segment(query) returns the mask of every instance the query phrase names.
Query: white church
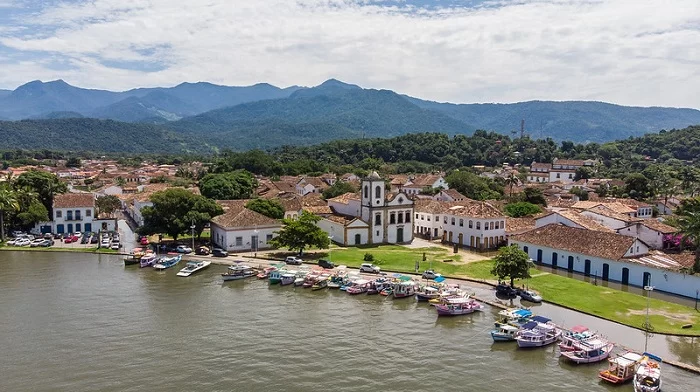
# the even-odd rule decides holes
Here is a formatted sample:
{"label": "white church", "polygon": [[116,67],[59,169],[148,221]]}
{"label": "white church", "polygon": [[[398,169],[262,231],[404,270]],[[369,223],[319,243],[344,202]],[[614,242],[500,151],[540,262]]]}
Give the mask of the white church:
{"label": "white church", "polygon": [[413,239],[413,227],[414,203],[406,194],[400,191],[395,193],[387,193],[385,182],[376,172],[372,172],[368,177],[362,180],[360,193],[347,193],[328,200],[328,205],[333,213],[324,217],[318,224],[329,236],[334,243],[345,245],[390,244],[410,243]]}

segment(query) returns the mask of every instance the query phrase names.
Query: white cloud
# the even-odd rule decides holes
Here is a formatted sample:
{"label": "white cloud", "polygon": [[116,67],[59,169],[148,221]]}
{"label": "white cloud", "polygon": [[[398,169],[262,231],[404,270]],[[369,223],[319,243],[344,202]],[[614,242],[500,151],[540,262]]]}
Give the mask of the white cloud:
{"label": "white cloud", "polygon": [[[23,22],[27,28],[20,32],[0,30],[0,43],[14,50],[41,56],[32,65],[10,62],[1,65],[0,86],[13,87],[32,79],[62,78],[73,84],[87,87],[121,89],[203,80],[233,85],[267,82],[283,86],[294,84],[314,85],[333,77],[367,87],[386,88],[424,98],[456,102],[508,102],[536,99],[587,99],[635,105],[684,106],[700,108],[700,100],[694,92],[700,89],[700,3],[696,0],[675,0],[670,7],[664,0],[525,0],[486,7],[429,9],[405,8],[398,1],[375,2],[343,0],[315,0],[295,1],[203,0],[182,3],[170,0],[97,0],[78,4],[66,3],[49,7]],[[73,67],[59,71],[50,68],[50,58],[65,58]],[[120,68],[104,64],[128,64]]]}

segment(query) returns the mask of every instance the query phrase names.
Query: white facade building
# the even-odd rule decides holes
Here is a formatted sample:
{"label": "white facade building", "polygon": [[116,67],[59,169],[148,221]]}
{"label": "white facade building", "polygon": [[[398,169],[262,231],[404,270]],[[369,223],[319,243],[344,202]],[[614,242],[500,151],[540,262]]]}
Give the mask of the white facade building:
{"label": "white facade building", "polygon": [[78,232],[95,232],[101,230],[101,227],[95,227],[94,223],[95,217],[95,196],[91,193],[67,193],[54,196],[53,207],[53,213],[52,232],[58,234]]}
{"label": "white facade building", "polygon": [[230,201],[217,201],[224,208],[224,213],[212,219],[211,224],[211,241],[219,247],[230,252],[255,252],[273,247],[268,243],[282,227],[281,222],[245,208],[246,200],[234,200]]}
{"label": "white facade building", "polygon": [[663,249],[664,246],[663,241],[664,236],[677,233],[679,229],[665,224],[653,219],[648,219],[643,221],[630,224],[629,226],[618,229],[617,233],[622,235],[634,237],[638,238],[648,245],[653,249]]}

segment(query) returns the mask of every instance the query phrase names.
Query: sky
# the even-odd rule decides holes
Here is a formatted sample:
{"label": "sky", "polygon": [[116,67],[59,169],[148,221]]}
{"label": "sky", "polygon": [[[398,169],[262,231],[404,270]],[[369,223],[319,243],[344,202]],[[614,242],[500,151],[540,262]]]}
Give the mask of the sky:
{"label": "sky", "polygon": [[388,89],[425,99],[462,103],[543,100],[592,100],[639,106],[700,107],[700,0],[197,0],[0,0],[0,88],[11,89],[32,80],[63,80],[78,87],[121,90],[138,87],[171,86],[184,82],[206,81],[226,85],[248,85],[264,82],[283,87],[292,85],[315,86],[332,77],[367,88]]}

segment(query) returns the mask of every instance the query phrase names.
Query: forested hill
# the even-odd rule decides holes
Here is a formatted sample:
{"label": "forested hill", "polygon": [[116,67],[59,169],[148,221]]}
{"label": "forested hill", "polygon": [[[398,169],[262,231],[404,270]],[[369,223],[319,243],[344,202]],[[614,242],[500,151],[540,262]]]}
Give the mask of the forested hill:
{"label": "forested hill", "polygon": [[59,151],[91,151],[95,152],[152,153],[157,152],[161,153],[178,154],[203,151],[211,152],[205,141],[193,141],[179,134],[158,126],[143,124],[122,123],[110,120],[105,120],[74,118],[65,119],[8,121],[0,121],[0,150],[28,149],[33,150],[45,149]]}

